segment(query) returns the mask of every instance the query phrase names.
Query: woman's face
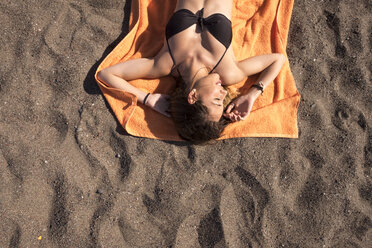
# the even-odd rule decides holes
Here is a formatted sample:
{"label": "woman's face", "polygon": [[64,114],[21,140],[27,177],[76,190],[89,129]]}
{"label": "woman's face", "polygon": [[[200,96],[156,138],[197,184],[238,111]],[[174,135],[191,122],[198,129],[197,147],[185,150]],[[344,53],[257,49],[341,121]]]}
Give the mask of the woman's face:
{"label": "woman's face", "polygon": [[223,101],[227,94],[227,92],[221,84],[220,76],[216,73],[212,73],[200,79],[195,83],[194,88],[196,92],[197,99],[201,101],[203,105],[207,107],[209,112],[209,120],[214,121],[219,121],[222,115],[224,110],[223,105]]}

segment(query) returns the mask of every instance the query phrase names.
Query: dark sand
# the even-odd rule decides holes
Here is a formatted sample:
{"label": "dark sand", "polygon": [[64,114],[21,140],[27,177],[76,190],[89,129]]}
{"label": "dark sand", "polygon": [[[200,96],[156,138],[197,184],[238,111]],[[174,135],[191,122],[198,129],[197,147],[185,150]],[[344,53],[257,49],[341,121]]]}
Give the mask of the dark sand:
{"label": "dark sand", "polygon": [[248,138],[225,140],[210,146],[196,146],[145,139],[128,136],[118,124],[95,83],[93,75],[98,64],[127,32],[129,4],[118,0],[51,1],[47,0],[1,0],[0,5],[0,54],[2,59],[0,68],[0,247],[172,247],[176,248],[205,247],[332,247],[336,248],[372,247],[372,142],[371,138],[372,4],[371,0],[296,0],[294,8],[287,51],[297,85],[302,97],[299,114],[300,139],[260,138]]}

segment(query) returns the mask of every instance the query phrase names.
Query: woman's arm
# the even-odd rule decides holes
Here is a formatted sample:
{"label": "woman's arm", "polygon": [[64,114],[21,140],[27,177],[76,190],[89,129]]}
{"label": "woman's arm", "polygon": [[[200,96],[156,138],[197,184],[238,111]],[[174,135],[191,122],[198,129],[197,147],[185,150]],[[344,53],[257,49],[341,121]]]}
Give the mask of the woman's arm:
{"label": "woman's arm", "polygon": [[[167,75],[171,72],[172,62],[168,53],[161,51],[155,58],[143,58],[126,61],[104,69],[98,73],[98,78],[112,87],[117,88],[136,95],[139,102],[142,103],[148,93],[141,90],[128,83],[128,81],[138,79],[146,79],[159,78]],[[161,113],[167,115],[165,105],[166,96],[159,94],[150,94],[146,101],[146,105],[151,107]]]}
{"label": "woman's arm", "polygon": [[264,88],[272,82],[276,77],[279,73],[285,61],[285,57],[283,54],[275,53],[274,54],[262,55],[257,56],[249,58],[239,62],[238,66],[243,72],[247,76],[253,75],[262,72],[258,78],[257,82],[263,82]]}
{"label": "woman's arm", "polygon": [[[248,76],[256,74],[261,72],[257,81],[258,84],[258,81],[264,90],[275,78],[276,78],[280,71],[285,61],[285,56],[276,52],[275,54],[262,55],[249,58],[239,62],[238,66],[245,75]],[[247,94],[239,97],[232,102],[227,108],[225,112],[225,116],[233,121],[244,120],[249,114],[253,106],[254,102],[262,91],[252,86],[249,90]]]}

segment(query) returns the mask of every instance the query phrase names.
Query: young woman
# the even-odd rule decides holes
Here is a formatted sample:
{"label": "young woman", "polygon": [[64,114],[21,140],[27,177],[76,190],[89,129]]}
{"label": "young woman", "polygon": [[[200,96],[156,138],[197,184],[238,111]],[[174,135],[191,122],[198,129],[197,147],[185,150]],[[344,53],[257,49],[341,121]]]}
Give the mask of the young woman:
{"label": "young woman", "polygon": [[[166,27],[166,37],[164,46],[154,58],[143,58],[126,61],[100,71],[98,75],[99,79],[114,87],[125,90],[137,96],[138,101],[165,115],[173,118],[178,132],[181,137],[194,143],[201,143],[219,137],[225,125],[224,118],[234,122],[247,118],[257,97],[262,93],[269,83],[273,81],[280,71],[286,58],[281,54],[271,54],[252,57],[238,62],[235,58],[231,45],[232,37],[231,16],[232,0],[223,1],[217,0],[179,0],[175,10]],[[129,84],[128,81],[141,78],[159,78],[170,74],[176,78],[178,87],[171,97],[161,94],[151,94],[142,91]],[[262,72],[257,81],[247,93],[236,98],[225,109],[223,104],[227,93],[224,87],[238,83],[245,77]]]}

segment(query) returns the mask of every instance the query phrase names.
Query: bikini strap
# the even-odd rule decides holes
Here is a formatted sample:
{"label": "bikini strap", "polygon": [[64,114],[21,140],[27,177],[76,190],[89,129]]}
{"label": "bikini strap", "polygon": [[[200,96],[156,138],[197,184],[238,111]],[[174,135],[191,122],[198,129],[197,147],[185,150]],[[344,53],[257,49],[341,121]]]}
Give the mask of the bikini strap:
{"label": "bikini strap", "polygon": [[166,40],[167,44],[169,53],[172,59],[173,63],[173,67],[176,65],[175,60],[171,51],[170,46],[167,38]]}
{"label": "bikini strap", "polygon": [[178,68],[178,67],[175,66],[177,65],[176,64],[173,54],[172,54],[168,40],[167,38],[166,40],[167,44],[170,56],[171,56],[173,62],[172,71],[175,67],[179,75],[180,76],[182,77],[180,72]]}
{"label": "bikini strap", "polygon": [[209,73],[209,74],[213,72],[215,69],[220,63],[225,55],[227,51],[227,47],[225,51],[217,63]]}
{"label": "bikini strap", "polygon": [[[226,48],[223,54],[219,60],[213,68],[209,73],[209,74],[213,72],[217,67],[220,63],[224,57],[228,49],[229,48]],[[172,54],[168,40],[167,38],[166,40],[167,44],[170,56],[171,56],[173,63],[172,69],[174,68],[176,64],[173,54]],[[178,66],[176,69],[179,75],[181,76],[181,74],[178,69]]]}

